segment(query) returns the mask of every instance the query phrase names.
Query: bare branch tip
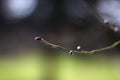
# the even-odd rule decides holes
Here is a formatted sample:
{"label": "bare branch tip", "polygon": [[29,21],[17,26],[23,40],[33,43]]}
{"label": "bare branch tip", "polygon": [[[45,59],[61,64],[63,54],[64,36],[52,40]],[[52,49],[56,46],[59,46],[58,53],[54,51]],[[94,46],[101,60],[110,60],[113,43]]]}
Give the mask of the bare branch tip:
{"label": "bare branch tip", "polygon": [[38,36],[33,39],[35,40],[40,40],[40,41],[44,38],[42,38]]}
{"label": "bare branch tip", "polygon": [[106,18],[104,21],[104,24],[109,24],[109,22]]}

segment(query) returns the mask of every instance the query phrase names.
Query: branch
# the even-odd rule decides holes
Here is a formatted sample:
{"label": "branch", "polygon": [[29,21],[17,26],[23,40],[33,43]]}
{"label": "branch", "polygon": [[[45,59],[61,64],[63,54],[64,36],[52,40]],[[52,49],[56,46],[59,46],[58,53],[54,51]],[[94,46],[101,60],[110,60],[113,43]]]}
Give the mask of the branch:
{"label": "branch", "polygon": [[[35,40],[39,41],[47,46],[49,46],[49,47],[58,49],[63,50],[68,52],[70,52],[68,53],[72,55],[76,53],[81,54],[92,54],[101,52],[105,51],[110,50],[118,46],[119,44],[120,46],[120,40],[116,42],[109,46],[102,48],[94,50],[89,51],[85,50],[81,50],[79,45],[77,48],[77,50],[71,50],[67,48],[63,47],[59,45],[54,45],[56,44],[51,43],[40,37],[35,37]],[[95,15],[101,20],[103,24],[104,24],[113,31],[116,32],[120,31],[119,30],[116,26],[115,28],[112,24],[111,25],[107,19],[103,19],[103,18],[93,7],[88,5],[88,4],[84,2],[94,14]]]}
{"label": "branch", "polygon": [[100,12],[96,11],[96,9],[92,6],[88,4],[88,3],[83,0],[82,0],[83,2],[89,9],[98,19],[110,29],[115,32],[118,32],[119,30],[119,28],[114,26],[110,23],[108,19],[104,19],[99,13]]}
{"label": "branch", "polygon": [[118,46],[119,44],[120,46],[120,40],[109,46],[99,49],[89,51],[85,50],[80,50],[80,46],[77,47],[77,50],[71,50],[66,48],[59,45],[54,45],[56,44],[51,43],[40,37],[35,37],[35,40],[39,41],[45,45],[49,47],[58,49],[69,52],[69,54],[73,55],[73,54],[77,53],[75,54],[79,53],[77,54],[92,54],[101,52],[112,49]]}

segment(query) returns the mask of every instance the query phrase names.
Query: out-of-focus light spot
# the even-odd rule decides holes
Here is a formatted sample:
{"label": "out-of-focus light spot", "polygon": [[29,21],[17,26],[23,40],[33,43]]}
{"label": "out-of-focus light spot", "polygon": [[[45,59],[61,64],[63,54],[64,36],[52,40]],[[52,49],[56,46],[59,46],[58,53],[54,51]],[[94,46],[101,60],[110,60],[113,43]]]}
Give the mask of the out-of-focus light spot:
{"label": "out-of-focus light spot", "polygon": [[116,26],[114,29],[115,32],[118,32],[119,30],[118,26],[117,28]]}
{"label": "out-of-focus light spot", "polygon": [[26,17],[30,15],[35,9],[37,5],[37,0],[5,0],[4,3],[3,8],[4,12],[3,10],[4,16],[8,19],[21,19]]}
{"label": "out-of-focus light spot", "polygon": [[[112,24],[118,27],[120,27],[120,0],[100,0],[97,5],[97,9],[101,16],[105,19],[106,19]],[[118,30],[117,28],[116,30]]]}

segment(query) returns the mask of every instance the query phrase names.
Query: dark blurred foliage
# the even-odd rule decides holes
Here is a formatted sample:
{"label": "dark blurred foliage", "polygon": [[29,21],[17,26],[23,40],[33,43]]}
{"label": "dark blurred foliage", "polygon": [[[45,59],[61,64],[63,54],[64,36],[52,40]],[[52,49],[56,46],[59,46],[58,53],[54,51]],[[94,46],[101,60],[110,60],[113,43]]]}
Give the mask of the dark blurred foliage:
{"label": "dark blurred foliage", "polygon": [[27,17],[20,19],[9,19],[5,18],[2,5],[4,0],[1,0],[0,3],[0,45],[1,43],[0,48],[1,54],[4,53],[8,53],[13,51],[28,50],[39,48],[39,44],[34,41],[34,37],[37,36],[41,36],[48,40],[52,42],[72,49],[76,49],[76,46],[81,45],[83,49],[87,49],[88,50],[100,48],[111,44],[116,41],[119,40],[119,34],[115,33],[104,25],[100,21],[94,13],[94,12],[91,11],[89,6],[94,7],[96,4],[98,0],[52,0],[38,0],[37,5],[37,6],[32,14]]}

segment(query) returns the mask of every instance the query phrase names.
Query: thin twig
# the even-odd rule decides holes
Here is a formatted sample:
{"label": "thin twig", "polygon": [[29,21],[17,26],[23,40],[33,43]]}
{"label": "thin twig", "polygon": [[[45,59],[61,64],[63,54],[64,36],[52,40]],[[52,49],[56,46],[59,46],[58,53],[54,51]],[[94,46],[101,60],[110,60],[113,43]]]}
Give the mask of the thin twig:
{"label": "thin twig", "polygon": [[110,29],[115,32],[119,31],[117,27],[116,27],[111,24],[110,23],[108,20],[103,18],[98,12],[99,11],[95,11],[97,10],[92,6],[88,4],[88,3],[83,0],[82,0],[85,5],[86,6],[87,6],[92,13],[104,24],[106,24],[106,26]]}
{"label": "thin twig", "polygon": [[65,48],[61,46],[53,44],[40,37],[35,37],[35,40],[39,40],[39,41],[47,46],[51,47],[52,48],[56,48],[61,49],[65,51],[70,51],[70,49]]}
{"label": "thin twig", "polygon": [[49,46],[49,47],[58,49],[63,50],[69,52],[69,54],[73,54],[77,53],[82,54],[92,54],[102,52],[108,50],[109,50],[118,46],[119,44],[120,46],[120,40],[109,46],[102,48],[94,50],[89,51],[85,50],[78,51],[76,50],[71,50],[66,48],[59,45],[54,45],[56,44],[51,43],[40,37],[35,37],[35,40],[37,40],[44,44],[44,45]]}

